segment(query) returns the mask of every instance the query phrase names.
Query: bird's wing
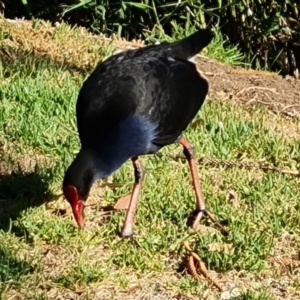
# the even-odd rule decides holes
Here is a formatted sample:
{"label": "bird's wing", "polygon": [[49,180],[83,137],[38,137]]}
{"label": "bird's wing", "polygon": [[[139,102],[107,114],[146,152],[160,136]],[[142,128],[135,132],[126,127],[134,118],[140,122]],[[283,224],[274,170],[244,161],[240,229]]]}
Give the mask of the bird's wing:
{"label": "bird's wing", "polygon": [[143,83],[145,87],[145,95],[138,107],[138,111],[141,115],[145,116],[154,123],[157,124],[157,128],[154,140],[152,142],[157,145],[162,146],[175,142],[176,140],[185,129],[195,116],[202,105],[208,92],[208,84],[206,80],[201,77],[194,64],[185,60],[181,60],[170,57],[168,58],[157,58],[144,64],[144,75]]}
{"label": "bird's wing", "polygon": [[197,113],[205,99],[208,89],[208,82],[201,77],[193,63],[176,58],[168,57],[155,57],[151,54],[146,54],[130,57],[125,53],[116,56],[100,65],[82,86],[77,103],[77,124],[81,142],[83,147],[92,147],[94,143],[112,133],[129,116],[135,114],[152,123],[156,128],[152,143],[159,146],[163,146],[174,142]]}

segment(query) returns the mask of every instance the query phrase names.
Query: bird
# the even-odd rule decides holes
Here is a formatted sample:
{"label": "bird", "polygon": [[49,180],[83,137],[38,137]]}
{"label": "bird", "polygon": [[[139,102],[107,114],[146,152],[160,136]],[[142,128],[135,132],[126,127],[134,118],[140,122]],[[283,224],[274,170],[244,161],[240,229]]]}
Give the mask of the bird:
{"label": "bird", "polygon": [[192,34],[175,42],[165,42],[136,49],[130,49],[113,55],[100,63],[83,83],[78,95],[76,107],[77,128],[81,146],[79,151],[65,172],[62,187],[64,196],[71,206],[73,214],[79,228],[84,228],[84,208],[92,186],[97,180],[106,178],[115,172],[128,160],[132,161],[134,172],[134,183],[124,222],[120,234],[124,238],[133,236],[133,225],[144,173],[139,156],[155,154],[165,146],[176,143],[183,147],[183,152],[189,164],[196,198],[196,206],[192,228],[196,228],[203,215],[209,218],[223,230],[223,227],[206,207],[202,193],[192,144],[183,137],[183,133],[200,109],[204,102],[209,90],[209,85],[207,79],[200,75],[194,62],[194,57],[213,40],[214,34],[211,29],[199,29]]}

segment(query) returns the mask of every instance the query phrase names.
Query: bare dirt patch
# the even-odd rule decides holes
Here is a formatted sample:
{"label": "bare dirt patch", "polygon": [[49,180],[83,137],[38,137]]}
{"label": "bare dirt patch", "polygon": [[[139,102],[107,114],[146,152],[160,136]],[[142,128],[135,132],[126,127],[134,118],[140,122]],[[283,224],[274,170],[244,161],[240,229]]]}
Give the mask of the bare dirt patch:
{"label": "bare dirt patch", "polygon": [[232,67],[224,65],[211,59],[200,56],[198,59],[197,66],[204,74],[208,78],[210,85],[210,95],[229,101],[235,101],[244,104],[251,104],[260,103],[267,106],[273,111],[279,112],[291,116],[299,116],[300,110],[300,81],[290,77],[284,78],[274,73],[263,71],[248,70],[238,67]]}

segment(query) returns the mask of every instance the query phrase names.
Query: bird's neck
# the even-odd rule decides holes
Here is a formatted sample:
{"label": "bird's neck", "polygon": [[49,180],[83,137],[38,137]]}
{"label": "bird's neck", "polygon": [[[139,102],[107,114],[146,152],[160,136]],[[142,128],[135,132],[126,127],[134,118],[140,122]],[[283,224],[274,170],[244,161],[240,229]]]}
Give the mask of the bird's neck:
{"label": "bird's neck", "polygon": [[81,149],[74,160],[66,171],[63,185],[65,186],[68,185],[76,187],[83,201],[87,198],[92,185],[96,180],[108,177],[110,175],[120,167],[129,157],[118,156],[118,157],[111,155],[107,152],[103,152],[95,150],[87,149]]}
{"label": "bird's neck", "polygon": [[68,169],[65,175],[64,184],[76,187],[81,197],[87,197],[89,191],[92,185],[96,180],[108,177],[110,175],[118,169],[130,158],[136,156],[143,154],[152,153],[158,151],[160,147],[153,144],[152,141],[155,136],[155,130],[157,125],[152,123],[141,116],[131,115],[120,123],[117,127],[112,129],[99,139],[100,142],[94,142],[84,147],[91,147],[89,148],[82,148]]}

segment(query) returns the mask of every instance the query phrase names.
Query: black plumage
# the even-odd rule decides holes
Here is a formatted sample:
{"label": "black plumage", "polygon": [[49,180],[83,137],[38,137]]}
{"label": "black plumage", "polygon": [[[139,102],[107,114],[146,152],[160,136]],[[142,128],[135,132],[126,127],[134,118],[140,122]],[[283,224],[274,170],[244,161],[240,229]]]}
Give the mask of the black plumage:
{"label": "black plumage", "polygon": [[[83,208],[93,182],[98,179],[107,177],[119,168],[127,159],[132,159],[134,165],[136,181],[122,234],[123,236],[132,234],[132,217],[135,211],[142,178],[142,169],[138,160],[139,155],[155,153],[164,146],[177,142],[182,144],[188,159],[192,159],[191,145],[180,136],[200,109],[208,92],[208,83],[199,73],[194,63],[187,60],[209,44],[213,36],[211,30],[201,30],[186,38],[174,43],[165,43],[127,51],[112,56],[100,64],[84,83],[79,93],[76,109],[78,131],[81,143],[81,149],[65,174],[63,185],[64,193],[71,205],[76,219],[79,226],[83,226]],[[203,198],[196,207],[199,212],[206,213]]]}

